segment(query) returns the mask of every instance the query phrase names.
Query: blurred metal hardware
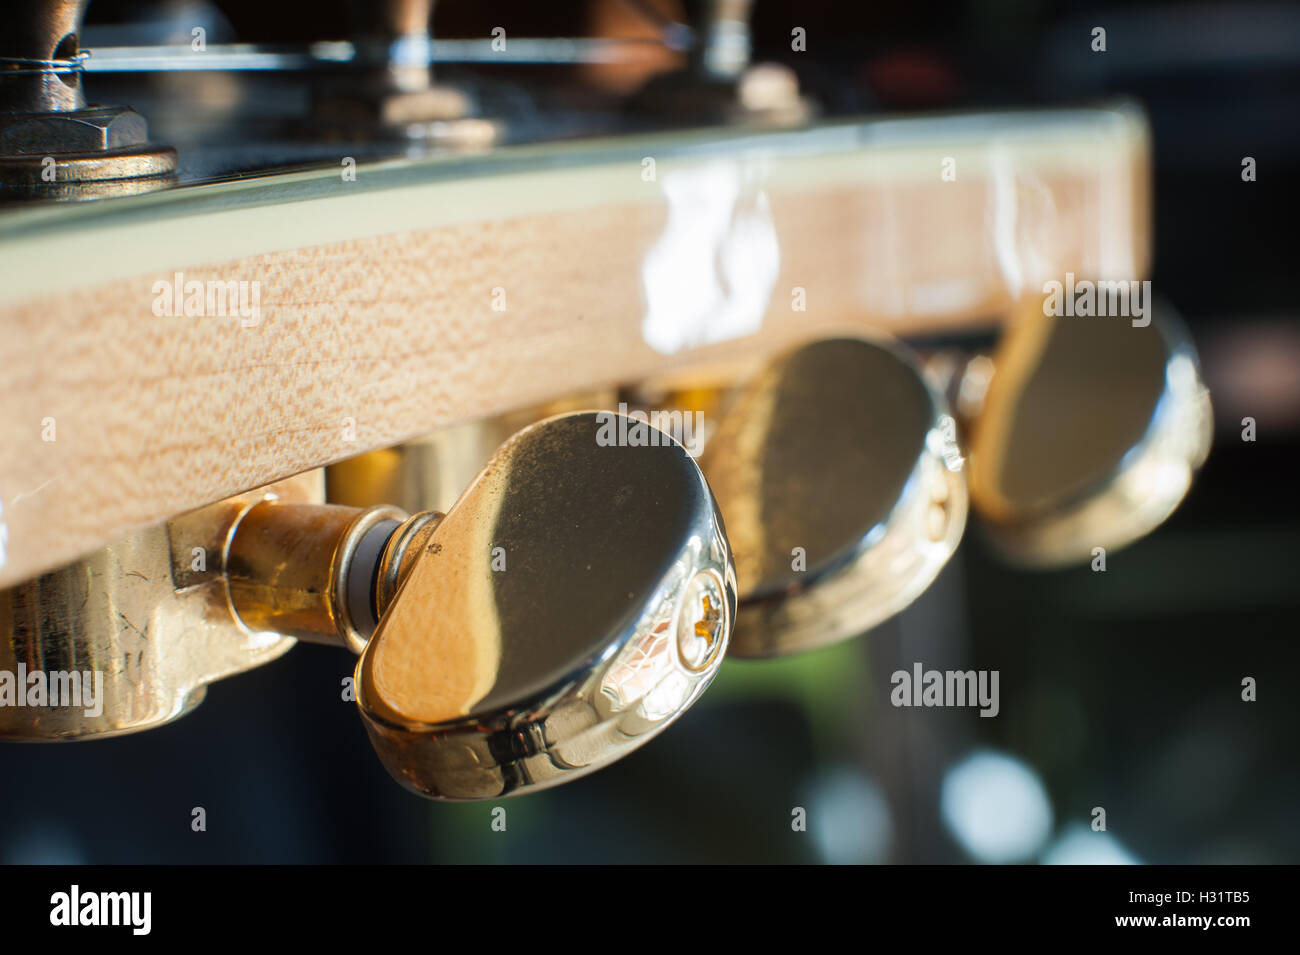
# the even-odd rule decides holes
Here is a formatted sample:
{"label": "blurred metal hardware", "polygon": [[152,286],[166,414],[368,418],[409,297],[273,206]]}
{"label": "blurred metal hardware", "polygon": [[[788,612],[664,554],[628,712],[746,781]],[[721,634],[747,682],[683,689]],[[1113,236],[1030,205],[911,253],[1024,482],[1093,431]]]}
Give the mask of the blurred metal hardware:
{"label": "blurred metal hardware", "polygon": [[314,95],[312,129],[350,139],[392,138],[459,147],[489,146],[501,133],[498,123],[472,116],[473,103],[463,90],[433,81],[430,24],[435,0],[348,0],[353,57],[338,73],[320,77]]}
{"label": "blurred metal hardware", "polygon": [[127,107],[87,105],[82,83],[83,64],[89,54],[79,48],[78,37],[88,0],[33,0],[6,10],[6,32],[0,39],[0,198],[53,198],[76,199],[145,191],[167,185],[177,168],[176,151],[148,143],[148,127],[144,118]]}
{"label": "blurred metal hardware", "polygon": [[399,573],[404,579],[357,666],[357,700],[377,750],[394,776],[416,792],[439,798],[487,798],[573,779],[617,758],[658,733],[701,694],[722,660],[735,615],[735,573],[721,520],[703,477],[681,445],[601,446],[602,415],[588,412],[552,417],[509,440]]}
{"label": "blurred metal hardware", "polygon": [[813,103],[801,94],[796,73],[780,63],[751,63],[750,21],[753,0],[707,0],[703,22],[696,28],[687,69],[654,76],[631,100],[636,111],[704,122],[742,123],[766,126],[789,126],[803,124],[815,114]]}
{"label": "blurred metal hardware", "polygon": [[[818,647],[865,632],[906,606],[929,585],[956,548],[964,528],[967,504],[955,424],[941,395],[928,385],[908,351],[887,342],[841,337],[795,347],[745,377],[735,366],[714,375],[686,375],[665,388],[647,382],[618,394],[606,391],[572,399],[575,406],[615,408],[622,398],[655,425],[657,415],[696,416],[689,437],[725,520],[737,567],[740,607],[729,653],[743,657],[776,656]],[[367,454],[327,469],[328,499],[360,506],[393,499],[409,508],[439,507],[465,469],[481,464],[481,450],[495,435],[541,416],[542,411],[522,411],[512,417],[453,428],[392,449]]]}
{"label": "blurred metal hardware", "polygon": [[752,47],[750,33],[750,22],[753,0],[707,0],[705,19],[699,31],[700,39],[693,48],[692,58],[695,69],[702,74],[720,79],[737,78],[750,66]]}
{"label": "blurred metal hardware", "polygon": [[911,355],[896,345],[856,338],[836,338],[798,346],[775,358],[730,397],[700,460],[727,523],[737,567],[740,605],[730,653],[744,657],[770,657],[814,648],[864,633],[907,606],[932,582],[957,547],[965,525],[967,500],[955,425],[941,394],[928,385]]}
{"label": "blurred metal hardware", "polygon": [[502,446],[447,514],[321,504],[315,493],[253,493],[182,517],[54,573],[0,594],[0,622],[7,636],[2,667],[12,673],[98,671],[108,684],[98,713],[54,705],[0,708],[0,735],[21,739],[65,739],[119,734],[162,724],[198,705],[207,683],[274,658],[299,639],[345,646],[360,654],[355,673],[356,701],[380,759],[399,782],[438,800],[491,798],[557,785],[606,765],[659,733],[704,691],[723,658],[736,612],[735,572],[723,526],[703,477],[686,450],[663,434],[653,446],[625,446],[601,440],[614,417],[588,412],[551,417],[519,432]]}
{"label": "blurred metal hardware", "polygon": [[[94,56],[84,62],[85,73],[185,72],[200,71],[309,71],[358,61],[357,47],[350,41],[321,41],[302,46],[284,46],[238,43],[209,45],[200,54],[187,45],[97,47]],[[656,40],[629,38],[575,37],[511,37],[505,50],[493,50],[490,39],[430,39],[427,47],[430,67],[439,63],[482,63],[526,65],[613,64],[637,58],[662,45]]]}
{"label": "blurred metal hardware", "polygon": [[[723,375],[701,372],[694,387],[685,373],[666,387],[644,382],[620,395],[589,395],[577,401],[610,408],[621,397],[636,407],[703,416],[696,432],[700,461],[727,525],[737,568],[739,607],[730,653],[742,657],[766,657],[810,649],[865,632],[906,606],[930,584],[959,544],[970,505],[977,509],[987,532],[1009,559],[1028,566],[1051,567],[1090,560],[1095,546],[1113,550],[1150,532],[1175,510],[1209,448],[1211,414],[1193,348],[1171,308],[1158,302],[1149,327],[1135,327],[1128,319],[1052,318],[1035,301],[1010,327],[992,354],[931,353],[924,365],[895,343],[852,338],[822,340],[790,349],[736,385],[735,367]],[[539,416],[525,410],[508,421],[484,421],[329,468],[330,497],[360,504],[397,494],[408,507],[440,506],[455,475],[481,462],[481,448],[494,434]]]}
{"label": "blurred metal hardware", "polygon": [[1213,426],[1210,397],[1201,377],[1195,347],[1172,307],[1157,298],[1144,325],[1124,317],[1057,317],[1044,314],[1041,300],[1032,300],[1019,313],[991,359],[979,359],[975,375],[984,383],[966,390],[984,393],[971,408],[968,475],[972,504],[991,539],[1010,560],[1027,566],[1054,567],[1090,561],[1099,546],[1109,552],[1150,533],[1177,509],[1210,448]]}

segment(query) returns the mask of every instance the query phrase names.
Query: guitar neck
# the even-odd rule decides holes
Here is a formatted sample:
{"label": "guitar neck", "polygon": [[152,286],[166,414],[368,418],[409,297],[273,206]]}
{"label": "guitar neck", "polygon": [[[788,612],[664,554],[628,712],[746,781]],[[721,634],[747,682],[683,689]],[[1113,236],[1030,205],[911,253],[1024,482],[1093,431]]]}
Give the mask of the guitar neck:
{"label": "guitar neck", "polygon": [[7,531],[0,586],[26,579],[177,513],[448,425],[677,369],[749,361],[792,341],[833,331],[872,328],[903,337],[987,326],[1046,281],[1064,274],[1135,277],[1147,274],[1149,253],[1148,134],[1140,113],[1121,107],[1054,112],[866,121],[776,133],[719,131],[504,149],[485,155],[353,166],[205,184],[91,204],[20,209],[0,215],[0,255],[6,263],[0,310],[9,373],[0,387],[0,529]]}

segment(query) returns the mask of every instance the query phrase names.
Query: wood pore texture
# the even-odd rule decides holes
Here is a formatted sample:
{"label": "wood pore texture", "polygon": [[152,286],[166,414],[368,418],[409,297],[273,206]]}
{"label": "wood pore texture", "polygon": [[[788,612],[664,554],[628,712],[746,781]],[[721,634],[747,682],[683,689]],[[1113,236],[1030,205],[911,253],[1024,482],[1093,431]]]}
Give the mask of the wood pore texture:
{"label": "wood pore texture", "polygon": [[[502,150],[492,156],[361,167],[351,182],[334,170],[183,188],[123,200],[0,214],[0,587],[52,569],[151,523],[276,480],[437,429],[584,390],[705,363],[757,356],[830,330],[871,328],[906,336],[988,322],[1066,271],[1089,277],[1137,278],[1146,273],[1149,237],[1146,127],[1140,115],[1123,109],[884,121],[763,135],[713,134]],[[185,281],[257,282],[261,321],[246,328],[238,315],[156,315],[157,286],[179,272]]]}

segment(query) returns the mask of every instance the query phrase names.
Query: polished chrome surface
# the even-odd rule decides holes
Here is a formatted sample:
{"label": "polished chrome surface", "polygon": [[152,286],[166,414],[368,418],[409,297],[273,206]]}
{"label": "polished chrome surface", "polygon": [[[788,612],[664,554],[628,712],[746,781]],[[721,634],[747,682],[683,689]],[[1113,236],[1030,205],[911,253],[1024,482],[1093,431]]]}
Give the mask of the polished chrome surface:
{"label": "polished chrome surface", "polygon": [[1201,380],[1195,348],[1171,308],[1157,299],[1149,324],[1142,326],[1120,317],[1055,317],[1044,315],[1036,302],[1020,316],[993,359],[993,373],[973,428],[969,469],[972,502],[992,540],[1009,559],[1026,565],[1051,567],[1089,560],[1098,546],[1112,551],[1149,533],[1171,514],[1189,490],[1193,475],[1208,454],[1212,431],[1211,401]]}
{"label": "polished chrome surface", "polygon": [[929,585],[955,549],[965,523],[966,497],[954,425],[940,396],[929,387],[908,355],[889,344],[846,338],[820,341],[794,349],[768,365],[733,397],[700,460],[722,511],[732,543],[740,588],[740,608],[730,653],[762,658],[810,649],[862,633],[896,613]]}
{"label": "polished chrome surface", "polygon": [[582,412],[547,419],[518,433],[502,447],[428,537],[357,664],[357,699],[375,747],[395,778],[416,792],[443,800],[488,798],[550,786],[597,769],[652,738],[695,700],[711,680],[724,654],[735,611],[735,576],[726,536],[711,494],[695,463],[680,445],[607,446],[606,413]]}

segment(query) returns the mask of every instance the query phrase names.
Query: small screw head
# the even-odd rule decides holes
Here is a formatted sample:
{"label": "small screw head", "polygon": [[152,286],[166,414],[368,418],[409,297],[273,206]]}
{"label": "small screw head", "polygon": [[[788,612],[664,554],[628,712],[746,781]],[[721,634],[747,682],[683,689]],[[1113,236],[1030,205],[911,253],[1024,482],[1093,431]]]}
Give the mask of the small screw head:
{"label": "small screw head", "polygon": [[722,644],[726,625],[726,610],[722,585],[715,574],[708,571],[699,571],[687,585],[677,621],[677,645],[679,658],[688,671],[697,672],[708,666]]}

